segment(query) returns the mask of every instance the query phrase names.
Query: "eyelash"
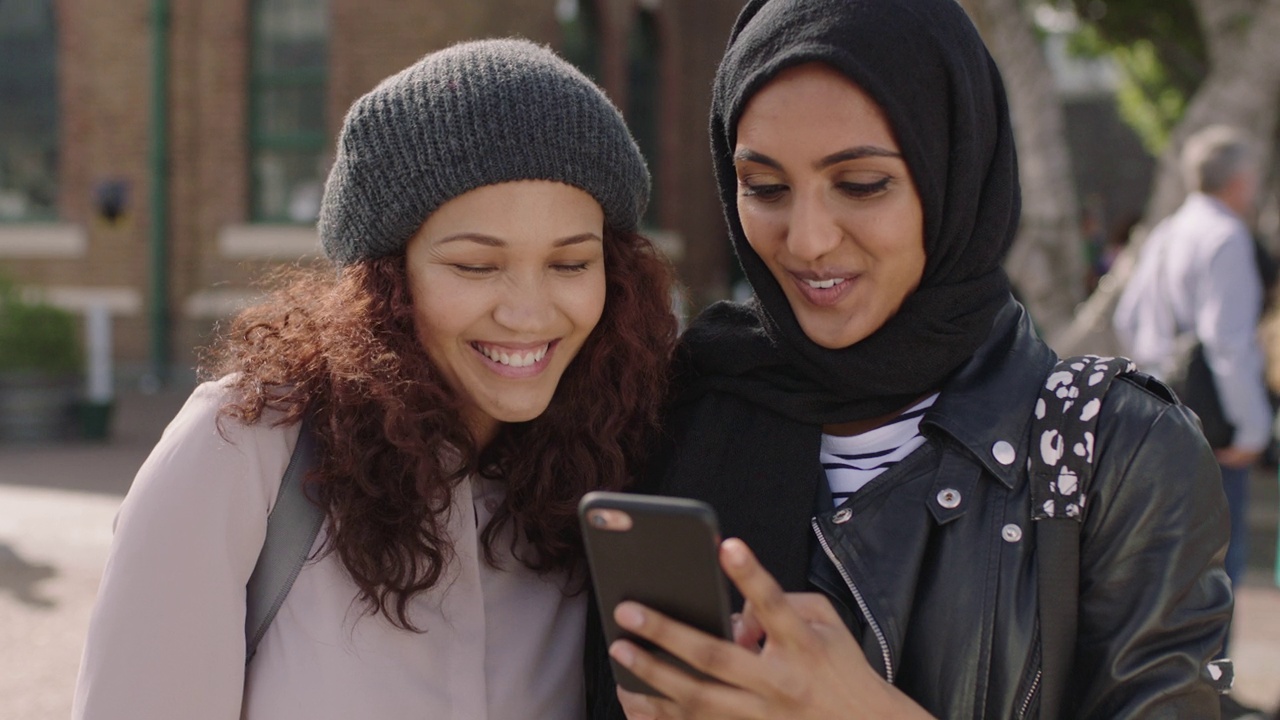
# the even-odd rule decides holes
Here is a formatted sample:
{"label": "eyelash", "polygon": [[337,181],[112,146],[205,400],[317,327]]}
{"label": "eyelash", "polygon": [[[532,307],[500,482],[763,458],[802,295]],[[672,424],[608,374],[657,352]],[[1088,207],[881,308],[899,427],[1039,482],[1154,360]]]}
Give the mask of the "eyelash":
{"label": "eyelash", "polygon": [[852,197],[861,198],[871,197],[885,190],[889,184],[890,178],[886,177],[872,183],[857,183],[845,182],[838,185],[841,189]]}
{"label": "eyelash", "polygon": [[[858,199],[868,198],[883,192],[890,183],[890,178],[886,177],[873,183],[858,183],[844,182],[836,184],[845,194]],[[783,184],[751,185],[741,181],[741,196],[746,197],[754,197],[763,202],[772,202],[778,200],[788,188]]]}
{"label": "eyelash", "polygon": [[778,199],[787,188],[781,184],[775,184],[753,185],[744,182],[740,184],[742,188],[741,193],[742,197],[753,197],[764,202],[772,202]]}
{"label": "eyelash", "polygon": [[[480,266],[460,264],[453,264],[452,267],[465,275],[482,276],[495,272],[497,268],[490,266]],[[589,261],[579,263],[555,264],[549,266],[555,270],[567,274],[576,274],[586,271],[590,265]]]}

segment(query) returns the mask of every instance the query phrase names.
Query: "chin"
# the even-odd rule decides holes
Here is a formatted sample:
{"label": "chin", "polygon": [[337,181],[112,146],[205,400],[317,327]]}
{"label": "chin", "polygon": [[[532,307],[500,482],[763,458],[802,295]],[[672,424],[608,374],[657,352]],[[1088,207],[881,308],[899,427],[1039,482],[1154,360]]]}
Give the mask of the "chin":
{"label": "chin", "polygon": [[520,423],[532,421],[544,414],[549,406],[549,403],[543,403],[536,406],[527,406],[520,408],[508,408],[501,410],[494,409],[490,415],[500,422],[505,423]]}
{"label": "chin", "polygon": [[824,323],[819,324],[809,323],[801,323],[801,328],[809,339],[816,344],[825,349],[834,350],[842,349],[853,345],[865,338],[868,334],[860,332],[856,332],[844,326],[837,327]]}

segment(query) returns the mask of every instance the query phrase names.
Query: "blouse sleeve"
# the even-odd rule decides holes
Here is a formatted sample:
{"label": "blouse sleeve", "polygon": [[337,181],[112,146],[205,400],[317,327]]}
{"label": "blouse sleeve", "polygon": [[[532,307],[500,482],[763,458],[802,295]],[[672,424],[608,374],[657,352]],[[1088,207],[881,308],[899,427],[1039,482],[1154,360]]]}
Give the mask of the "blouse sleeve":
{"label": "blouse sleeve", "polygon": [[[1217,717],[1218,700],[1205,667],[1223,645],[1232,609],[1232,596],[1223,565],[1228,529],[1228,513],[1217,466],[1207,445],[1184,406],[1163,404],[1157,416],[1145,411],[1114,413],[1111,432],[1099,428],[1100,441],[1110,435],[1106,459],[1100,458],[1082,538],[1080,620],[1076,662],[1068,692],[1076,697],[1081,718]],[[1126,393],[1120,404],[1151,402],[1154,398]]]}
{"label": "blouse sleeve", "polygon": [[233,719],[240,716],[245,668],[245,587],[264,540],[266,520],[297,437],[297,427],[273,428],[266,421],[247,427],[229,418],[217,423],[217,413],[227,394],[221,383],[206,383],[196,390],[166,430],[137,475],[117,516],[113,541],[91,619],[77,684],[72,717],[90,720],[135,720],[139,718]]}

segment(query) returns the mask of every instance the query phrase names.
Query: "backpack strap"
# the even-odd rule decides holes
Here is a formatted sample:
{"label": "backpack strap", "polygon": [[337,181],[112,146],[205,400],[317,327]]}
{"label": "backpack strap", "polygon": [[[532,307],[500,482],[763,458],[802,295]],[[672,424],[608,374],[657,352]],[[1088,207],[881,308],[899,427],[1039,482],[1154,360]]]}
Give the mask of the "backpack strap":
{"label": "backpack strap", "polygon": [[294,450],[282,479],[274,506],[268,517],[266,535],[261,552],[247,584],[246,641],[246,665],[252,660],[259,644],[307,559],[324,520],[325,512],[306,493],[303,480],[318,463],[317,442],[309,420],[304,416]]}
{"label": "backpack strap", "polygon": [[1137,369],[1128,359],[1086,355],[1060,360],[1049,375],[1037,401],[1032,425],[1029,464],[1033,518],[1036,529],[1037,575],[1041,641],[1040,719],[1051,720],[1072,715],[1063,707],[1074,658],[1078,612],[1080,535],[1088,487],[1093,475],[1097,419],[1105,393],[1116,376]]}

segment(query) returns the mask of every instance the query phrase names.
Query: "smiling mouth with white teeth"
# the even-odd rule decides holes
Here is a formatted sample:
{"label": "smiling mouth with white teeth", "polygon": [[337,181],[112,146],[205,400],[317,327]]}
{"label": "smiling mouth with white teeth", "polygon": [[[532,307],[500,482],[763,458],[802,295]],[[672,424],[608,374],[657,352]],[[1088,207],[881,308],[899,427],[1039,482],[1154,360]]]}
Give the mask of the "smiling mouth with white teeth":
{"label": "smiling mouth with white teeth", "polygon": [[810,287],[816,289],[828,289],[834,287],[847,281],[849,278],[833,278],[821,281],[809,280],[803,280]]}
{"label": "smiling mouth with white teeth", "polygon": [[545,357],[550,347],[550,342],[534,349],[525,351],[511,351],[472,342],[472,346],[492,361],[515,368],[527,367],[537,364]]}

